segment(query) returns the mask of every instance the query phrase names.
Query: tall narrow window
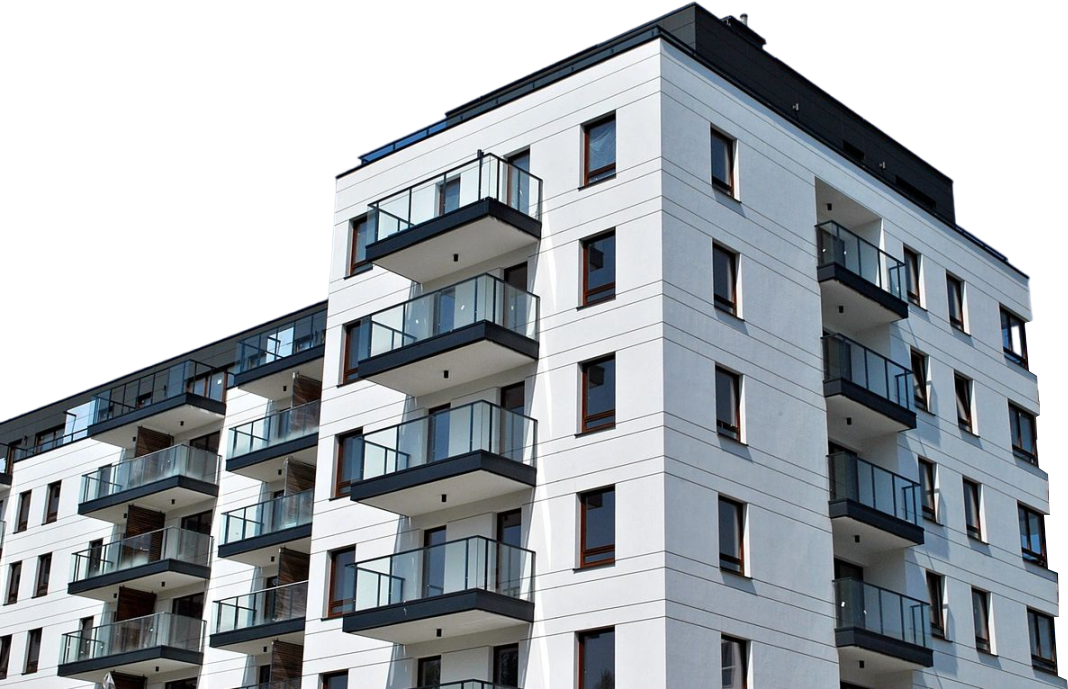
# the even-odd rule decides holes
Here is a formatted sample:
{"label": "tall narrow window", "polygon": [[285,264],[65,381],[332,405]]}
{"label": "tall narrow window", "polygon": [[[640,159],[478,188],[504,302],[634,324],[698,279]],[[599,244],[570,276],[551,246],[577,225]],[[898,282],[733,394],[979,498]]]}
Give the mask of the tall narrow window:
{"label": "tall narrow window", "polygon": [[580,499],[581,520],[580,567],[584,567],[611,564],[615,559],[615,497],[614,486],[581,494]]}
{"label": "tall narrow window", "polygon": [[5,604],[8,605],[16,603],[18,599],[21,582],[22,562],[15,562],[9,564]]}
{"label": "tall narrow window", "polygon": [[18,499],[16,523],[14,533],[25,531],[28,527],[32,493],[31,491],[25,491],[20,494]]}
{"label": "tall narrow window", "polygon": [[714,129],[711,132],[711,177],[713,185],[734,196],[734,159],[735,141]]}
{"label": "tall narrow window", "polygon": [[435,656],[418,659],[417,678],[419,687],[437,687],[441,682],[441,656]]}
{"label": "tall narrow window", "polygon": [[335,472],[334,497],[349,496],[352,483],[358,482],[362,479],[363,471],[363,440],[362,429],[337,436],[337,458]]}
{"label": "tall narrow window", "polygon": [[581,431],[585,432],[613,427],[616,419],[615,390],[615,359],[613,355],[581,364],[582,390],[582,418]]}
{"label": "tall narrow window", "polygon": [[330,592],[327,617],[336,617],[351,611],[354,592],[354,574],[349,566],[355,562],[355,547],[351,547],[331,552],[329,556],[330,574]]}
{"label": "tall narrow window", "polygon": [[320,675],[320,681],[322,689],[348,689],[348,671],[342,671],[327,673]]}
{"label": "tall narrow window", "polygon": [[42,630],[40,627],[29,631],[27,635],[27,645],[24,674],[31,674],[38,671]]}
{"label": "tall narrow window", "polygon": [[1053,617],[1028,608],[1027,614],[1032,660],[1033,667],[1046,671],[1057,673],[1056,647]]}
{"label": "tall narrow window", "polygon": [[370,265],[366,258],[366,246],[373,241],[371,234],[372,226],[367,215],[350,220],[351,235],[350,240],[350,256],[349,275],[355,274],[366,266]]}
{"label": "tall narrow window", "polygon": [[1022,555],[1024,560],[1043,567],[1047,567],[1047,556],[1044,523],[1044,516],[1040,513],[1022,505],[1018,505],[1018,513]]}
{"label": "tall narrow window", "polygon": [[722,689],[746,689],[748,672],[748,642],[743,640],[723,635],[721,639],[721,683]]}
{"label": "tall narrow window", "polygon": [[921,491],[921,508],[924,517],[932,521],[937,521],[936,476],[936,468],[934,463],[921,457],[918,461]]}
{"label": "tall narrow window", "polygon": [[588,305],[615,298],[616,274],[615,245],[615,231],[610,231],[582,241],[583,263],[583,305]]}
{"label": "tall narrow window", "polygon": [[737,254],[716,244],[713,248],[713,272],[714,306],[733,315],[737,315]]}
{"label": "tall narrow window", "polygon": [[913,304],[922,307],[920,287],[920,255],[914,251],[906,247],[904,251],[905,279],[905,286],[908,300]]}
{"label": "tall narrow window", "polygon": [[361,321],[356,321],[345,326],[344,335],[344,354],[342,380],[343,383],[352,382],[358,378],[358,367],[361,349]]}
{"label": "tall narrow window", "polygon": [[1025,322],[1019,317],[1003,308],[1001,308],[1001,326],[1003,346],[1003,350],[1005,357],[1025,368],[1028,366],[1027,345],[1026,341]]}
{"label": "tall narrow window", "polygon": [[719,497],[719,561],[721,569],[744,575],[744,521],[745,509],[744,505],[728,498]]}
{"label": "tall narrow window", "polygon": [[948,299],[949,315],[950,322],[953,327],[963,332],[966,330],[965,315],[964,290],[964,283],[957,278],[947,274],[946,278]]}
{"label": "tall narrow window", "polygon": [[61,482],[56,481],[47,485],[46,500],[46,507],[44,521],[45,525],[56,521],[58,517],[61,488]]}
{"label": "tall narrow window", "polygon": [[1037,464],[1037,442],[1036,417],[1032,414],[1011,403],[1009,403],[1010,430],[1012,439],[1012,446],[1014,455],[1033,464]]}
{"label": "tall narrow window", "polygon": [[928,374],[928,356],[912,348],[911,353],[911,361],[913,378],[915,403],[917,407],[925,411],[929,411]]}
{"label": "tall narrow window", "polygon": [[736,440],[741,440],[741,416],[740,393],[741,382],[739,375],[720,367],[716,367],[716,417],[717,433]]}
{"label": "tall narrow window", "polygon": [[517,643],[503,646],[498,646],[493,649],[493,684],[505,687],[520,687],[519,672],[519,647]]}
{"label": "tall narrow window", "polygon": [[614,114],[583,126],[584,151],[584,167],[583,186],[614,177],[616,170],[616,129],[615,116]]}
{"label": "tall narrow window", "polygon": [[973,621],[974,626],[976,649],[988,653],[992,652],[992,644],[990,624],[990,608],[989,593],[973,588],[972,593]]}
{"label": "tall narrow window", "polygon": [[8,674],[10,659],[11,645],[12,635],[6,635],[0,638],[0,680],[6,679]]}
{"label": "tall narrow window", "polygon": [[958,423],[960,428],[974,434],[974,423],[972,405],[973,384],[972,380],[956,372],[954,378],[955,386],[956,408]]}
{"label": "tall narrow window", "polygon": [[983,535],[981,523],[981,490],[980,485],[967,479],[963,479],[963,485],[965,512],[965,520],[967,533],[969,537],[981,540]]}
{"label": "tall narrow window", "polygon": [[530,151],[526,150],[508,157],[508,195],[507,202],[509,206],[534,217],[538,210],[535,205],[538,199],[531,198]]}
{"label": "tall narrow window", "polygon": [[578,689],[615,689],[615,665],[614,628],[597,630],[578,633]]}
{"label": "tall narrow window", "polygon": [[928,596],[931,634],[941,638],[945,638],[944,608],[944,576],[928,571],[926,577]]}
{"label": "tall narrow window", "polygon": [[36,577],[33,597],[39,597],[47,595],[50,582],[50,574],[52,559],[51,552],[38,556]]}

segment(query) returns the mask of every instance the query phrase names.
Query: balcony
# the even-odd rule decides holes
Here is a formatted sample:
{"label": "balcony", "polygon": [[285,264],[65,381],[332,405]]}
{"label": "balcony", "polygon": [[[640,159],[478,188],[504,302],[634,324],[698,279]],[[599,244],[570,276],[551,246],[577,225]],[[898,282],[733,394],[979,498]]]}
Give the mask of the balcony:
{"label": "balcony", "polygon": [[[855,579],[837,579],[834,583],[837,608],[836,637],[842,671],[842,680],[850,682],[869,682],[877,675],[933,666],[933,657],[928,632],[930,621],[928,604]],[[862,660],[864,669],[860,669]]]}
{"label": "balcony", "polygon": [[203,660],[202,645],[205,624],[203,620],[164,612],[94,627],[86,634],[81,631],[64,634],[61,640],[58,675],[88,682],[101,683],[107,672],[116,671],[137,675],[155,675],[200,666]]}
{"label": "balcony", "polygon": [[164,589],[171,590],[206,580],[210,577],[210,560],[212,536],[175,527],[174,526],[122,539],[73,553],[73,575],[68,587],[68,594],[79,595],[104,601],[111,601],[117,593],[119,586],[128,586],[152,591]]}
{"label": "balcony", "polygon": [[407,516],[463,505],[532,488],[535,484],[534,451],[537,421],[484,401],[479,401],[432,414],[422,418],[366,434],[362,439],[362,453],[355,459],[356,475],[349,487],[352,500]]}
{"label": "balcony", "polygon": [[322,377],[327,311],[320,311],[286,323],[269,331],[249,336],[239,341],[233,381],[233,386],[256,395],[272,399],[284,397],[292,381],[292,375],[299,370],[301,374],[321,381]]}
{"label": "balcony", "polygon": [[345,632],[400,644],[407,644],[496,630],[533,622],[533,598],[534,552],[504,544],[479,536],[468,538],[348,565],[347,580],[353,582],[354,600],[342,623]]}
{"label": "balcony", "polygon": [[915,482],[867,462],[848,452],[839,452],[829,455],[830,482],[831,490],[829,509],[832,522],[836,555],[855,554],[850,561],[860,561],[877,552],[923,544],[924,540],[921,511],[921,486]]}
{"label": "balcony", "polygon": [[125,522],[126,507],[132,502],[159,511],[181,509],[217,496],[219,457],[213,453],[184,445],[178,445],[104,467],[82,476],[82,487],[78,513],[118,524]]}
{"label": "balcony", "polygon": [[316,465],[320,411],[320,402],[316,400],[299,406],[275,412],[266,416],[232,428],[226,464],[227,471],[267,482],[277,480],[282,474],[283,464],[286,458],[290,457],[310,465]]}
{"label": "balcony", "polygon": [[286,680],[277,680],[243,686],[239,689],[301,689],[302,683],[302,678],[294,678]]}
{"label": "balcony", "polygon": [[225,396],[227,373],[198,362],[189,360],[171,367],[116,386],[93,398],[88,436],[99,441],[122,446],[131,446],[138,426],[144,426],[169,435],[189,432],[222,420],[225,414]]}
{"label": "balcony", "polygon": [[478,680],[464,680],[434,685],[426,685],[414,688],[417,689],[519,689],[513,686]]}
{"label": "balcony", "polygon": [[369,220],[372,230],[371,240],[366,249],[367,260],[422,284],[471,267],[537,243],[541,237],[540,217],[542,186],[540,179],[494,155],[480,152],[475,159],[370,204]]}
{"label": "balcony", "polygon": [[10,448],[6,445],[0,443],[0,489],[10,487],[12,480],[12,474],[13,456],[17,454],[18,448]]}
{"label": "balcony", "polygon": [[261,652],[266,642],[277,640],[303,644],[307,603],[308,581],[271,588],[215,602],[214,630],[209,639],[210,646],[242,653],[256,654]]}
{"label": "balcony", "polygon": [[837,331],[847,330],[860,331],[908,317],[909,309],[904,293],[906,278],[905,264],[833,221],[827,221],[817,226],[818,264],[817,278],[820,284],[823,301],[823,320],[825,327]]}
{"label": "balcony", "polygon": [[224,513],[222,523],[222,543],[219,547],[219,556],[252,565],[263,567],[272,564],[275,560],[280,546],[305,553],[309,553],[314,497],[312,489],[303,492],[279,497],[249,506]]}
{"label": "balcony", "polygon": [[823,339],[824,371],[824,387],[828,416],[828,432],[831,437],[848,444],[857,445],[876,436],[915,428],[914,393],[910,370],[863,346],[841,335],[826,335]]}
{"label": "balcony", "polygon": [[358,376],[415,397],[496,374],[535,361],[538,356],[538,297],[509,285],[488,273],[432,292],[366,317],[359,325]]}

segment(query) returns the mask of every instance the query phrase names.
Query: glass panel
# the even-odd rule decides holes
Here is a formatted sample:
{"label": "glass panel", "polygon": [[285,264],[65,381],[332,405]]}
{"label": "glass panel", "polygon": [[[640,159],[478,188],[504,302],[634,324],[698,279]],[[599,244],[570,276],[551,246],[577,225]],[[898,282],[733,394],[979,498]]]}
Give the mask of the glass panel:
{"label": "glass panel", "polygon": [[227,632],[304,617],[306,612],[308,581],[270,588],[244,595],[217,601],[214,619],[214,633]]}
{"label": "glass panel", "polygon": [[114,387],[94,397],[93,423],[98,423],[119,417],[150,405],[187,393],[195,394],[221,402],[224,398],[228,374],[196,361],[188,360],[166,369]]}
{"label": "glass panel", "polygon": [[249,336],[239,341],[234,373],[242,373],[299,353],[323,344],[325,340],[326,312],[322,311],[283,324],[269,331]]}
{"label": "glass panel", "polygon": [[860,386],[877,395],[899,406],[913,411],[915,402],[911,371],[851,340],[841,335],[828,335],[823,338],[824,352],[825,381],[846,380]]}
{"label": "glass panel", "polygon": [[212,536],[173,527],[162,529],[115,541],[74,553],[72,581],[78,581],[167,559],[176,559],[187,563],[208,566],[212,545]]}
{"label": "glass panel", "polygon": [[605,630],[597,632],[589,632],[582,634],[581,639],[582,647],[581,651],[582,665],[580,669],[582,682],[581,686],[585,689],[614,689],[615,685],[614,662],[614,630]]}
{"label": "glass panel", "polygon": [[915,524],[920,524],[921,485],[915,482],[863,460],[848,452],[838,452],[829,456],[830,464],[832,500],[853,500],[884,513]]}
{"label": "glass panel", "polygon": [[818,249],[820,266],[836,264],[898,298],[904,298],[902,291],[906,268],[904,263],[894,258],[871,243],[854,234],[846,228],[832,221],[828,221],[817,226]]}
{"label": "glass panel", "polygon": [[860,628],[883,636],[929,648],[928,630],[930,611],[927,603],[854,579],[839,579],[834,582],[837,604],[837,625],[839,629]]}
{"label": "glass panel", "polygon": [[228,512],[223,514],[222,535],[223,545],[254,537],[312,523],[313,489],[298,493],[287,495]]}
{"label": "glass panel", "polygon": [[319,425],[320,401],[316,400],[303,405],[275,412],[267,416],[235,427],[231,429],[231,439],[228,457],[232,458],[318,433]]}
{"label": "glass panel", "polygon": [[178,444],[169,448],[104,467],[82,477],[82,502],[90,501],[173,477],[181,476],[215,484],[217,479],[219,458],[217,454]]}
{"label": "glass panel", "polygon": [[197,652],[201,651],[205,624],[203,620],[164,612],[96,627],[85,631],[63,634],[60,663],[65,663],[100,658],[162,646]]}

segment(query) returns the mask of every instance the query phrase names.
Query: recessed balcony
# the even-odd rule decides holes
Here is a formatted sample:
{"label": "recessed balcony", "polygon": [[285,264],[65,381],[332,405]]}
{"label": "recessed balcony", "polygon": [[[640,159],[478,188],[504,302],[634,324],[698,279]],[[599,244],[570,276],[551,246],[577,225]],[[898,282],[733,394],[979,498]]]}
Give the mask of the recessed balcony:
{"label": "recessed balcony", "polygon": [[851,682],[867,682],[882,674],[920,669],[933,666],[933,652],[930,646],[929,627],[930,623],[929,608],[927,603],[854,579],[837,579],[834,583],[837,610],[836,629],[836,643],[838,647],[843,680]]}
{"label": "recessed balcony", "polygon": [[538,298],[489,274],[484,274],[426,294],[368,316],[358,325],[358,376],[415,397],[483,378],[533,362],[538,358]]}
{"label": "recessed balcony", "polygon": [[135,500],[138,505],[160,511],[181,509],[218,496],[219,457],[214,453],[184,445],[178,445],[104,467],[82,476],[82,487],[78,513],[118,524],[125,522],[126,507]]}
{"label": "recessed balcony", "polygon": [[493,155],[480,153],[475,159],[370,204],[369,221],[373,235],[366,249],[367,260],[421,284],[455,273],[537,243],[541,237],[541,180],[528,172]]}
{"label": "recessed balcony", "polygon": [[863,460],[849,452],[837,452],[829,456],[831,494],[829,508],[832,523],[836,556],[851,554],[850,561],[861,561],[867,557],[882,551],[924,544],[921,508],[921,486],[915,482]]}
{"label": "recessed balcony", "polygon": [[408,516],[463,505],[532,488],[535,484],[534,451],[537,421],[487,402],[479,401],[435,413],[401,424],[365,434],[354,462],[356,473],[349,488],[351,500]]}
{"label": "recessed balcony", "polygon": [[327,311],[320,311],[286,323],[269,331],[249,336],[239,341],[232,386],[251,393],[271,399],[282,399],[291,389],[293,374],[299,371],[302,375],[321,380],[322,376]]}
{"label": "recessed balcony", "polygon": [[312,513],[314,500],[313,489],[302,492],[283,496],[224,513],[222,519],[222,543],[219,547],[219,556],[263,568],[275,562],[280,546],[305,553],[309,553],[312,524]]}
{"label": "recessed balcony", "polygon": [[114,599],[121,585],[146,590],[172,590],[198,582],[205,581],[210,577],[210,556],[213,538],[209,535],[174,527],[162,529],[110,542],[73,553],[73,574],[67,593],[109,602]]}
{"label": "recessed balcony", "polygon": [[63,634],[57,675],[100,684],[108,672],[117,671],[134,675],[154,675],[199,667],[203,661],[202,648],[205,624],[203,620],[165,612],[94,627],[88,630]]}
{"label": "recessed balcony", "polygon": [[216,601],[212,633],[209,640],[210,646],[242,653],[255,654],[260,653],[267,642],[278,640],[299,644],[303,644],[307,603],[308,581],[269,588],[252,593]]}
{"label": "recessed balcony", "polygon": [[283,475],[283,464],[288,457],[306,464],[316,465],[320,411],[320,402],[316,400],[299,406],[278,411],[261,418],[233,427],[230,431],[226,470],[230,472],[267,482],[278,480]]}
{"label": "recessed balcony", "polygon": [[531,623],[533,619],[533,586],[534,552],[507,545],[480,536],[476,536],[349,565],[348,580],[354,582],[352,606],[343,621],[343,631],[398,644],[408,644],[497,630]]}
{"label": "recessed balcony", "polygon": [[192,431],[222,420],[225,414],[225,396],[227,373],[196,361],[188,360],[168,368],[113,387],[93,398],[88,432],[88,436],[98,441],[123,446],[132,446],[138,425],[172,436]]}
{"label": "recessed balcony", "polygon": [[842,335],[826,335],[823,339],[824,369],[824,394],[826,398],[829,436],[855,446],[877,436],[915,428],[914,393],[910,370]]}
{"label": "recessed balcony", "polygon": [[909,309],[904,293],[906,278],[906,265],[832,220],[816,226],[819,262],[817,276],[821,288],[824,326],[836,331],[850,330],[854,332],[889,323],[908,317]]}

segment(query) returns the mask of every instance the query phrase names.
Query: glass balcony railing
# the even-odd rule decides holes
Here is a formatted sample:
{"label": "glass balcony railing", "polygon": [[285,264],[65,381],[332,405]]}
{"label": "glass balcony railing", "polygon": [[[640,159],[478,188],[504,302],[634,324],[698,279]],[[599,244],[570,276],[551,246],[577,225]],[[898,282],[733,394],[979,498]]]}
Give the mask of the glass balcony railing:
{"label": "glass balcony railing", "polygon": [[219,462],[218,454],[184,445],[177,445],[155,452],[106,466],[82,476],[81,503],[91,501],[157,482],[172,477],[182,476],[213,484],[217,482]]}
{"label": "glass balcony railing", "polygon": [[854,579],[847,578],[834,580],[837,609],[837,629],[860,629],[897,640],[929,648],[929,607],[927,603]]}
{"label": "glass balcony railing", "polygon": [[534,461],[534,450],[537,424],[535,420],[484,401],[479,401],[439,412],[391,427],[367,433],[363,438],[362,457],[357,457],[354,463],[355,475],[352,479],[357,482],[477,451],[490,452],[520,463],[532,465]]}
{"label": "glass balcony railing", "polygon": [[921,487],[918,483],[865,461],[848,452],[837,452],[829,456],[832,500],[848,499],[916,525],[921,524]]}
{"label": "glass balcony railing", "polygon": [[230,445],[228,457],[232,458],[319,433],[320,401],[316,400],[299,406],[275,412],[266,416],[232,428],[230,436]]}
{"label": "glass balcony railing", "polygon": [[305,581],[271,588],[218,601],[215,604],[214,633],[225,633],[295,619],[303,619],[306,613],[308,582]]}
{"label": "glass balcony railing", "polygon": [[73,554],[73,574],[72,583],[133,568],[167,559],[174,559],[201,566],[208,566],[213,541],[210,535],[174,527],[162,529],[118,540],[77,552]]}
{"label": "glass balcony railing", "polygon": [[429,293],[366,317],[359,328],[358,356],[360,360],[386,353],[480,322],[496,324],[530,339],[537,339],[539,300],[535,295],[507,284],[493,275],[484,274]]}
{"label": "glass balcony railing", "polygon": [[156,372],[114,387],[94,397],[93,424],[117,418],[157,403],[188,393],[218,401],[224,401],[229,374],[199,362],[188,360],[161,371]]}
{"label": "glass balcony railing", "polygon": [[283,496],[227,512],[223,514],[222,533],[223,544],[229,544],[255,537],[269,534],[312,523],[313,489],[302,492]]}
{"label": "glass balcony railing", "polygon": [[270,331],[246,337],[238,342],[237,357],[234,374],[243,373],[324,344],[327,312],[321,311],[281,325]]}
{"label": "glass balcony railing", "polygon": [[532,601],[534,552],[508,545],[480,536],[463,539],[408,551],[347,566],[346,579],[352,583],[353,599],[345,608],[346,612],[363,611],[400,603],[408,603],[447,594],[471,590],[485,590],[525,601]]}
{"label": "glass balcony railing", "polygon": [[87,630],[64,634],[62,638],[60,663],[63,664],[104,658],[130,652],[165,646],[195,652],[201,652],[205,624],[204,620],[165,612],[161,612],[146,616],[95,627]]}
{"label": "glass balcony railing", "polygon": [[414,689],[518,689],[517,687],[480,680],[464,680],[460,681],[431,685],[422,685]]}
{"label": "glass balcony railing", "polygon": [[819,266],[837,264],[868,282],[900,299],[904,299],[903,288],[906,279],[905,264],[891,256],[873,244],[861,238],[842,226],[832,221],[828,221],[817,226]]}
{"label": "glass balcony railing", "polygon": [[301,689],[301,678],[294,678],[292,679],[271,681],[243,686],[239,689]]}
{"label": "glass balcony railing", "polygon": [[429,221],[482,199],[494,199],[535,219],[540,219],[542,195],[542,180],[494,155],[480,152],[477,158],[370,204],[369,221],[372,225],[372,241],[377,241]]}
{"label": "glass balcony railing", "polygon": [[874,394],[910,411],[914,411],[914,393],[910,370],[842,335],[825,335],[823,339],[825,382],[844,380],[857,385]]}

